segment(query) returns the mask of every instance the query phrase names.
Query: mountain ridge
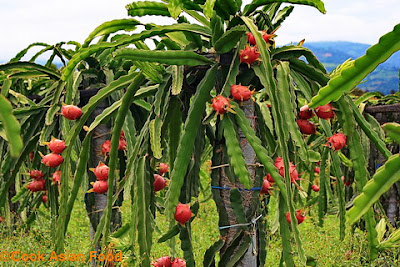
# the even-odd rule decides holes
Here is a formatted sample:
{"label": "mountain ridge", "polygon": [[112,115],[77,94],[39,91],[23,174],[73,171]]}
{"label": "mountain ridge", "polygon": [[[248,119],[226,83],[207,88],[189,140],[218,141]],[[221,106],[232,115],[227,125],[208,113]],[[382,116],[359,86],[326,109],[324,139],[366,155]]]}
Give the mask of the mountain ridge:
{"label": "mountain ridge", "polygon": [[[304,43],[304,47],[309,48],[324,65],[326,69],[330,72],[337,66],[349,58],[355,59],[365,54],[370,45],[366,44],[344,41],[323,41],[319,42],[308,42]],[[399,80],[400,58],[400,50],[392,55],[389,59],[381,64],[370,74],[366,77],[365,81],[357,87],[366,91],[378,91],[384,94],[390,94],[391,92],[399,90]]]}

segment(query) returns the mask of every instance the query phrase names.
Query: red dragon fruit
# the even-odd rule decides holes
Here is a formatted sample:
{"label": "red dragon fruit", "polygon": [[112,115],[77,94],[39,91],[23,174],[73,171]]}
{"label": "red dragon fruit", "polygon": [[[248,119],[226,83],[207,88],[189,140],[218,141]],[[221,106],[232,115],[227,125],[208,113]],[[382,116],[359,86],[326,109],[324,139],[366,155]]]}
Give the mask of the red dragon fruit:
{"label": "red dragon fruit", "polygon": [[101,154],[105,155],[104,156],[108,155],[109,151],[110,153],[111,147],[111,141],[109,140],[107,140],[102,144],[101,149]]}
{"label": "red dragon fruit", "polygon": [[171,265],[171,267],[186,267],[186,262],[183,260],[179,258],[175,258],[172,262]]}
{"label": "red dragon fruit", "polygon": [[260,59],[259,58],[260,53],[258,52],[256,47],[254,47],[246,46],[246,48],[242,50],[241,49],[239,54],[240,62],[248,64],[249,66],[256,61]]}
{"label": "red dragon fruit", "polygon": [[328,143],[325,145],[327,146],[335,150],[335,151],[339,150],[344,147],[346,146],[346,139],[347,139],[346,135],[345,135],[341,133],[337,133],[339,134],[334,134],[334,135],[328,138]]}
{"label": "red dragon fruit", "polygon": [[28,190],[32,192],[43,191],[45,190],[45,180],[43,179],[37,179],[39,180],[34,180],[29,183],[26,187]]}
{"label": "red dragon fruit", "polygon": [[261,189],[261,193],[264,194],[269,194],[272,187],[271,183],[267,180],[269,179],[265,177],[263,181],[262,187]]}
{"label": "red dragon fruit", "polygon": [[34,160],[34,152],[32,151],[30,152],[29,153],[29,158],[31,162]]}
{"label": "red dragon fruit", "polygon": [[167,182],[166,181],[162,176],[157,174],[153,174],[154,178],[154,182],[153,184],[154,190],[155,192],[159,191],[163,189],[167,186]]}
{"label": "red dragon fruit", "polygon": [[297,125],[299,126],[300,130],[300,132],[304,134],[311,135],[316,133],[316,129],[315,125],[311,121],[300,119],[297,120]]}
{"label": "red dragon fruit", "polygon": [[[293,163],[289,162],[290,167],[289,170],[291,181],[293,183],[300,179],[299,176],[298,172],[295,165]],[[279,157],[277,157],[274,164],[277,169],[278,169],[279,173],[283,178],[284,176],[284,163],[283,158]]]}
{"label": "red dragon fruit", "polygon": [[92,192],[102,194],[106,193],[108,189],[108,185],[107,181],[101,180],[97,181],[92,183],[93,188],[88,192]]}
{"label": "red dragon fruit", "polygon": [[126,149],[127,143],[125,139],[124,138],[120,138],[119,141],[118,150],[123,151],[127,150]]}
{"label": "red dragon fruit", "polygon": [[53,173],[52,178],[53,182],[56,183],[60,183],[61,179],[61,172],[62,171],[58,170],[57,171]]}
{"label": "red dragon fruit", "polygon": [[166,256],[162,257],[154,261],[152,264],[154,267],[171,267],[171,260],[169,256]]}
{"label": "red dragon fruit", "polygon": [[310,109],[304,109],[306,110],[301,110],[298,114],[299,118],[303,120],[307,120],[314,116],[314,114],[312,110]]}
{"label": "red dragon fruit", "polygon": [[188,204],[185,204],[179,203],[176,208],[176,210],[174,216],[175,220],[182,225],[183,225],[190,220],[193,215]]}
{"label": "red dragon fruit", "polygon": [[246,34],[248,39],[249,44],[252,45],[256,45],[256,41],[255,38],[251,32],[247,32]]}
{"label": "red dragon fruit", "polygon": [[271,34],[269,34],[264,31],[262,31],[263,35],[262,33],[262,37],[266,43],[270,43],[268,42],[270,41],[277,35]]}
{"label": "red dragon fruit", "polygon": [[[264,31],[261,31],[262,35],[262,37],[266,43],[270,43],[268,42],[273,39],[276,35],[272,34],[269,34]],[[246,34],[248,39],[249,44],[252,45],[256,45],[256,41],[255,38],[251,32],[247,32]]]}
{"label": "red dragon fruit", "polygon": [[313,191],[318,192],[320,191],[320,187],[317,185],[312,185],[311,188]]}
{"label": "red dragon fruit", "polygon": [[216,113],[221,115],[227,112],[231,107],[231,106],[228,99],[221,95],[219,95],[212,99],[212,105],[211,103],[212,108],[216,111]]}
{"label": "red dragon fruit", "polygon": [[42,171],[38,170],[31,170],[29,173],[29,175],[32,179],[37,180],[38,180],[44,177],[45,174]]}
{"label": "red dragon fruit", "polygon": [[[302,211],[303,210],[297,210],[296,212],[296,216],[295,216],[297,220],[297,223],[300,224],[304,221],[306,217],[304,215]],[[286,219],[288,223],[291,223],[291,219],[290,214],[288,211],[286,214]]]}
{"label": "red dragon fruit", "polygon": [[95,175],[98,181],[99,180],[104,181],[108,179],[109,169],[109,167],[105,164],[101,162],[99,162],[97,167],[96,168],[92,168],[90,169]]}
{"label": "red dragon fruit", "polygon": [[62,164],[64,160],[64,158],[60,155],[54,153],[50,153],[42,157],[42,163],[46,165],[48,167],[56,167]]}
{"label": "red dragon fruit", "polygon": [[45,142],[44,144],[48,145],[49,149],[54,153],[57,154],[61,154],[64,150],[66,148],[65,143],[63,140],[57,139],[53,137],[51,141],[49,142]]}
{"label": "red dragon fruit", "polygon": [[232,85],[231,88],[231,94],[236,101],[245,101],[251,98],[251,97],[254,92],[249,89],[249,86],[236,85]]}
{"label": "red dragon fruit", "polygon": [[334,117],[335,115],[334,109],[332,105],[328,103],[328,104],[315,108],[316,113],[319,118],[326,119],[330,119]]}
{"label": "red dragon fruit", "polygon": [[80,108],[76,106],[72,105],[63,105],[61,111],[62,114],[66,119],[71,120],[75,120],[81,117],[82,116],[82,112]]}
{"label": "red dragon fruit", "polygon": [[169,165],[166,163],[160,163],[159,166],[159,174],[162,175],[168,172],[169,170]]}
{"label": "red dragon fruit", "polygon": [[265,179],[272,184],[273,183],[276,181],[272,178],[271,174],[268,173],[264,178]]}

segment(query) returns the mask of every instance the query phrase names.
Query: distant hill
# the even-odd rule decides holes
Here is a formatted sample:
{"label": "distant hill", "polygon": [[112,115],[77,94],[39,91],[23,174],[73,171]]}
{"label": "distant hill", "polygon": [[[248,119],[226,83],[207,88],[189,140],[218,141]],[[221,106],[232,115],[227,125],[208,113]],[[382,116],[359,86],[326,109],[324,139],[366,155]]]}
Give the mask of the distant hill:
{"label": "distant hill", "polygon": [[[338,65],[349,58],[355,59],[365,54],[366,50],[371,46],[366,44],[338,41],[332,42],[313,42],[305,43],[304,46],[312,50],[318,59],[324,64],[328,71],[331,71]],[[400,51],[390,57],[387,61],[378,66],[376,70],[366,77],[365,82],[357,86],[361,89],[368,91],[378,91],[388,95],[392,91],[398,91],[399,87]]]}

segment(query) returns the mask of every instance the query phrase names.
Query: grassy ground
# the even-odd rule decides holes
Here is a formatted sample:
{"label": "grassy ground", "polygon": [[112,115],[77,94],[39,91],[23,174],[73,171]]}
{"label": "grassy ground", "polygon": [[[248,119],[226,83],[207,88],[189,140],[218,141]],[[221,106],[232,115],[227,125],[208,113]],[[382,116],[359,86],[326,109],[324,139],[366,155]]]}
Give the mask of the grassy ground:
{"label": "grassy ground", "polygon": [[[310,215],[303,224],[299,225],[306,254],[317,259],[319,266],[368,266],[362,263],[367,255],[367,245],[364,234],[356,231],[353,235],[348,234],[344,241],[339,240],[338,219],[333,215],[329,215],[322,229],[314,225],[314,216]],[[45,217],[39,217],[30,231],[26,233],[20,229],[10,233],[3,225],[0,229],[0,251],[20,251],[24,253],[35,253],[40,252],[49,255],[53,248],[50,225]],[[199,213],[192,226],[193,232],[193,245],[197,266],[202,266],[202,258],[207,248],[218,239],[218,218],[213,200],[201,204]],[[72,253],[87,253],[90,241],[88,221],[83,204],[80,200],[75,205],[66,240],[66,250]],[[156,258],[169,254],[169,248],[166,243],[158,244],[157,239],[166,231],[168,227],[163,216],[159,215],[157,219],[157,230],[154,236],[154,244],[151,257]],[[279,234],[270,234],[267,250],[267,266],[279,266],[281,247]],[[370,266],[399,266],[399,261],[395,262],[392,255],[383,255]],[[51,263],[32,264],[22,263],[0,263],[1,266],[51,266]],[[129,214],[129,205],[124,205],[122,209],[125,221]],[[177,256],[182,256],[178,239],[176,245]],[[268,220],[270,225],[274,224],[272,214]],[[78,266],[78,264],[70,264],[69,266]]]}

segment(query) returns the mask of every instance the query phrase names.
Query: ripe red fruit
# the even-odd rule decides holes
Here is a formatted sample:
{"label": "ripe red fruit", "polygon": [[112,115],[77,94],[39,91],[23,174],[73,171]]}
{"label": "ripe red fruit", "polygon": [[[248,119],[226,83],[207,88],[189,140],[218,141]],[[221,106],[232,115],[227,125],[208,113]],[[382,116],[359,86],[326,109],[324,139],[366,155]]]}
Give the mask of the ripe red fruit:
{"label": "ripe red fruit", "polygon": [[232,85],[231,88],[231,94],[235,100],[240,101],[245,101],[251,98],[251,97],[253,93],[254,92],[249,89],[249,86],[236,85]]}
{"label": "ripe red fruit", "polygon": [[[109,153],[111,149],[111,141],[109,140],[107,140],[102,144],[101,149],[101,154],[104,154],[102,155],[107,156]],[[121,131],[121,136],[119,140],[118,150],[122,151],[126,150],[127,143],[124,137],[124,133],[123,135]]]}
{"label": "ripe red fruit", "polygon": [[31,151],[29,154],[30,161],[32,162],[34,158],[34,152]]}
{"label": "ripe red fruit", "polygon": [[44,179],[39,180],[33,181],[34,182],[34,186],[37,190],[38,191],[44,191],[46,190],[45,183],[46,183]]}
{"label": "ripe red fruit", "polygon": [[306,110],[301,110],[298,114],[299,118],[305,120],[307,120],[314,116],[314,114],[311,109],[304,109]]}
{"label": "ripe red fruit", "polygon": [[61,172],[62,171],[58,170],[57,171],[53,173],[52,178],[53,182],[58,183],[60,183],[61,179]]}
{"label": "ripe red fruit", "polygon": [[314,170],[314,172],[319,174],[320,172],[320,168],[319,167],[315,167]]}
{"label": "ripe red fruit", "polygon": [[316,129],[315,125],[311,121],[300,119],[297,120],[297,125],[299,126],[300,130],[301,133],[309,135],[314,134],[316,133]]}
{"label": "ripe red fruit", "polygon": [[92,169],[91,169],[94,173],[98,181],[99,180],[104,181],[108,179],[109,169],[109,167],[105,164],[101,162],[99,162],[98,166],[96,168]]}
{"label": "ripe red fruit", "polygon": [[111,141],[109,140],[107,140],[102,144],[101,149],[101,153],[106,156],[110,152],[111,146]]}
{"label": "ripe red fruit", "polygon": [[172,260],[171,267],[186,267],[186,262],[183,260],[179,258],[175,258],[173,262]]}
{"label": "ripe red fruit", "polygon": [[[290,167],[289,170],[291,181],[293,183],[300,179],[299,176],[298,172],[295,165],[291,162],[289,162]],[[277,169],[278,169],[279,173],[283,178],[284,176],[284,163],[283,158],[279,157],[277,157],[274,164]]]}
{"label": "ripe red fruit", "polygon": [[270,190],[272,187],[271,183],[269,182],[267,177],[264,177],[263,184],[262,183],[261,193],[264,194],[269,194]]}
{"label": "ripe red fruit", "polygon": [[71,120],[75,120],[81,117],[82,116],[82,112],[80,108],[74,105],[63,105],[61,111],[62,114],[66,119]]}
{"label": "ripe red fruit", "polygon": [[267,180],[271,183],[274,183],[275,181],[269,173],[266,175],[267,176],[263,178]]}
{"label": "ripe red fruit", "polygon": [[286,214],[286,219],[289,224],[291,223],[291,219],[290,214],[288,211]]}
{"label": "ripe red fruit", "polygon": [[[262,35],[262,37],[267,44],[272,38],[276,36],[277,35],[271,34],[269,34],[264,31],[261,31]],[[248,39],[249,44],[252,45],[256,45],[256,41],[255,38],[251,32],[247,32],[246,34]]]}
{"label": "ripe red fruit", "polygon": [[[296,212],[296,216],[295,216],[297,220],[297,223],[300,224],[304,221],[306,217],[302,214],[302,210],[297,210]],[[286,214],[286,219],[288,223],[291,223],[291,219],[290,214],[288,211]]]}
{"label": "ripe red fruit", "polygon": [[315,109],[316,113],[319,118],[325,119],[329,119],[334,117],[335,115],[334,109],[332,105],[330,104],[325,104],[327,105],[320,106],[316,108]]}
{"label": "ripe red fruit", "polygon": [[101,180],[95,182],[91,185],[93,186],[92,190],[94,193],[98,193],[102,194],[107,192],[108,188],[108,184],[107,181]]}
{"label": "ripe red fruit", "polygon": [[125,134],[123,130],[121,130],[120,134],[120,138],[125,138]]}
{"label": "ripe red fruit", "polygon": [[127,143],[125,139],[124,138],[120,138],[119,141],[118,150],[122,151],[126,150]]}
{"label": "ripe red fruit", "polygon": [[47,143],[49,148],[52,152],[57,154],[61,154],[66,147],[65,144],[66,143],[62,140],[54,138],[52,138],[52,140],[48,143]]}
{"label": "ripe red fruit", "polygon": [[42,171],[38,170],[31,170],[29,173],[30,177],[33,179],[38,180],[44,177],[45,174]]}
{"label": "ripe red fruit", "polygon": [[346,139],[347,139],[346,135],[345,135],[341,133],[337,133],[339,134],[334,134],[334,135],[328,138],[328,143],[325,145],[327,146],[335,150],[335,151],[339,150],[344,147],[346,146]]}
{"label": "ripe red fruit", "polygon": [[64,159],[62,156],[54,153],[50,153],[42,157],[42,163],[46,165],[48,167],[56,167],[63,163]]}
{"label": "ripe red fruit", "polygon": [[270,39],[271,41],[272,39],[273,38],[277,35],[272,34],[269,34],[264,31],[263,32],[263,33],[262,37],[266,43],[269,43]]}
{"label": "ripe red fruit", "polygon": [[47,195],[43,195],[42,197],[42,201],[45,205],[46,204],[48,199]]}
{"label": "ripe red fruit", "polygon": [[316,185],[312,185],[311,188],[313,191],[318,192],[320,191],[320,187]]}
{"label": "ripe red fruit", "polygon": [[193,214],[192,213],[188,204],[185,204],[179,203],[176,208],[176,210],[174,216],[175,220],[182,225],[183,225],[190,220]]}
{"label": "ripe red fruit", "polygon": [[165,173],[167,173],[169,170],[169,165],[165,163],[160,163],[159,166],[159,174],[162,175]]}
{"label": "ripe red fruit", "polygon": [[246,34],[248,39],[249,44],[252,45],[256,45],[256,41],[255,38],[251,32],[247,32]]}
{"label": "ripe red fruit", "polygon": [[296,213],[296,217],[298,224],[301,224],[305,219],[306,218],[303,214],[301,210],[298,210]]}
{"label": "ripe red fruit", "polygon": [[45,190],[45,180],[43,179],[37,179],[39,180],[34,180],[29,183],[26,187],[26,188],[32,192],[43,191]]}
{"label": "ripe red fruit", "polygon": [[228,99],[221,95],[219,95],[212,99],[212,103],[211,105],[213,109],[218,113],[216,114],[221,114],[219,115],[226,113],[228,109],[230,109],[231,106]]}
{"label": "ripe red fruit", "polygon": [[274,165],[279,171],[284,168],[284,162],[282,157],[277,157],[275,160]]}
{"label": "ripe red fruit", "polygon": [[154,261],[152,264],[154,267],[171,267],[171,260],[169,256],[166,256],[162,257]]}
{"label": "ripe red fruit", "polygon": [[249,65],[253,63],[258,60],[259,60],[259,57],[260,53],[258,52],[256,47],[252,47],[248,46],[244,49],[242,51],[241,49],[239,54],[240,62],[245,63]]}
{"label": "ripe red fruit", "polygon": [[156,192],[161,190],[167,186],[166,180],[160,175],[156,174],[153,174],[154,178],[154,184],[153,182],[154,191]]}

